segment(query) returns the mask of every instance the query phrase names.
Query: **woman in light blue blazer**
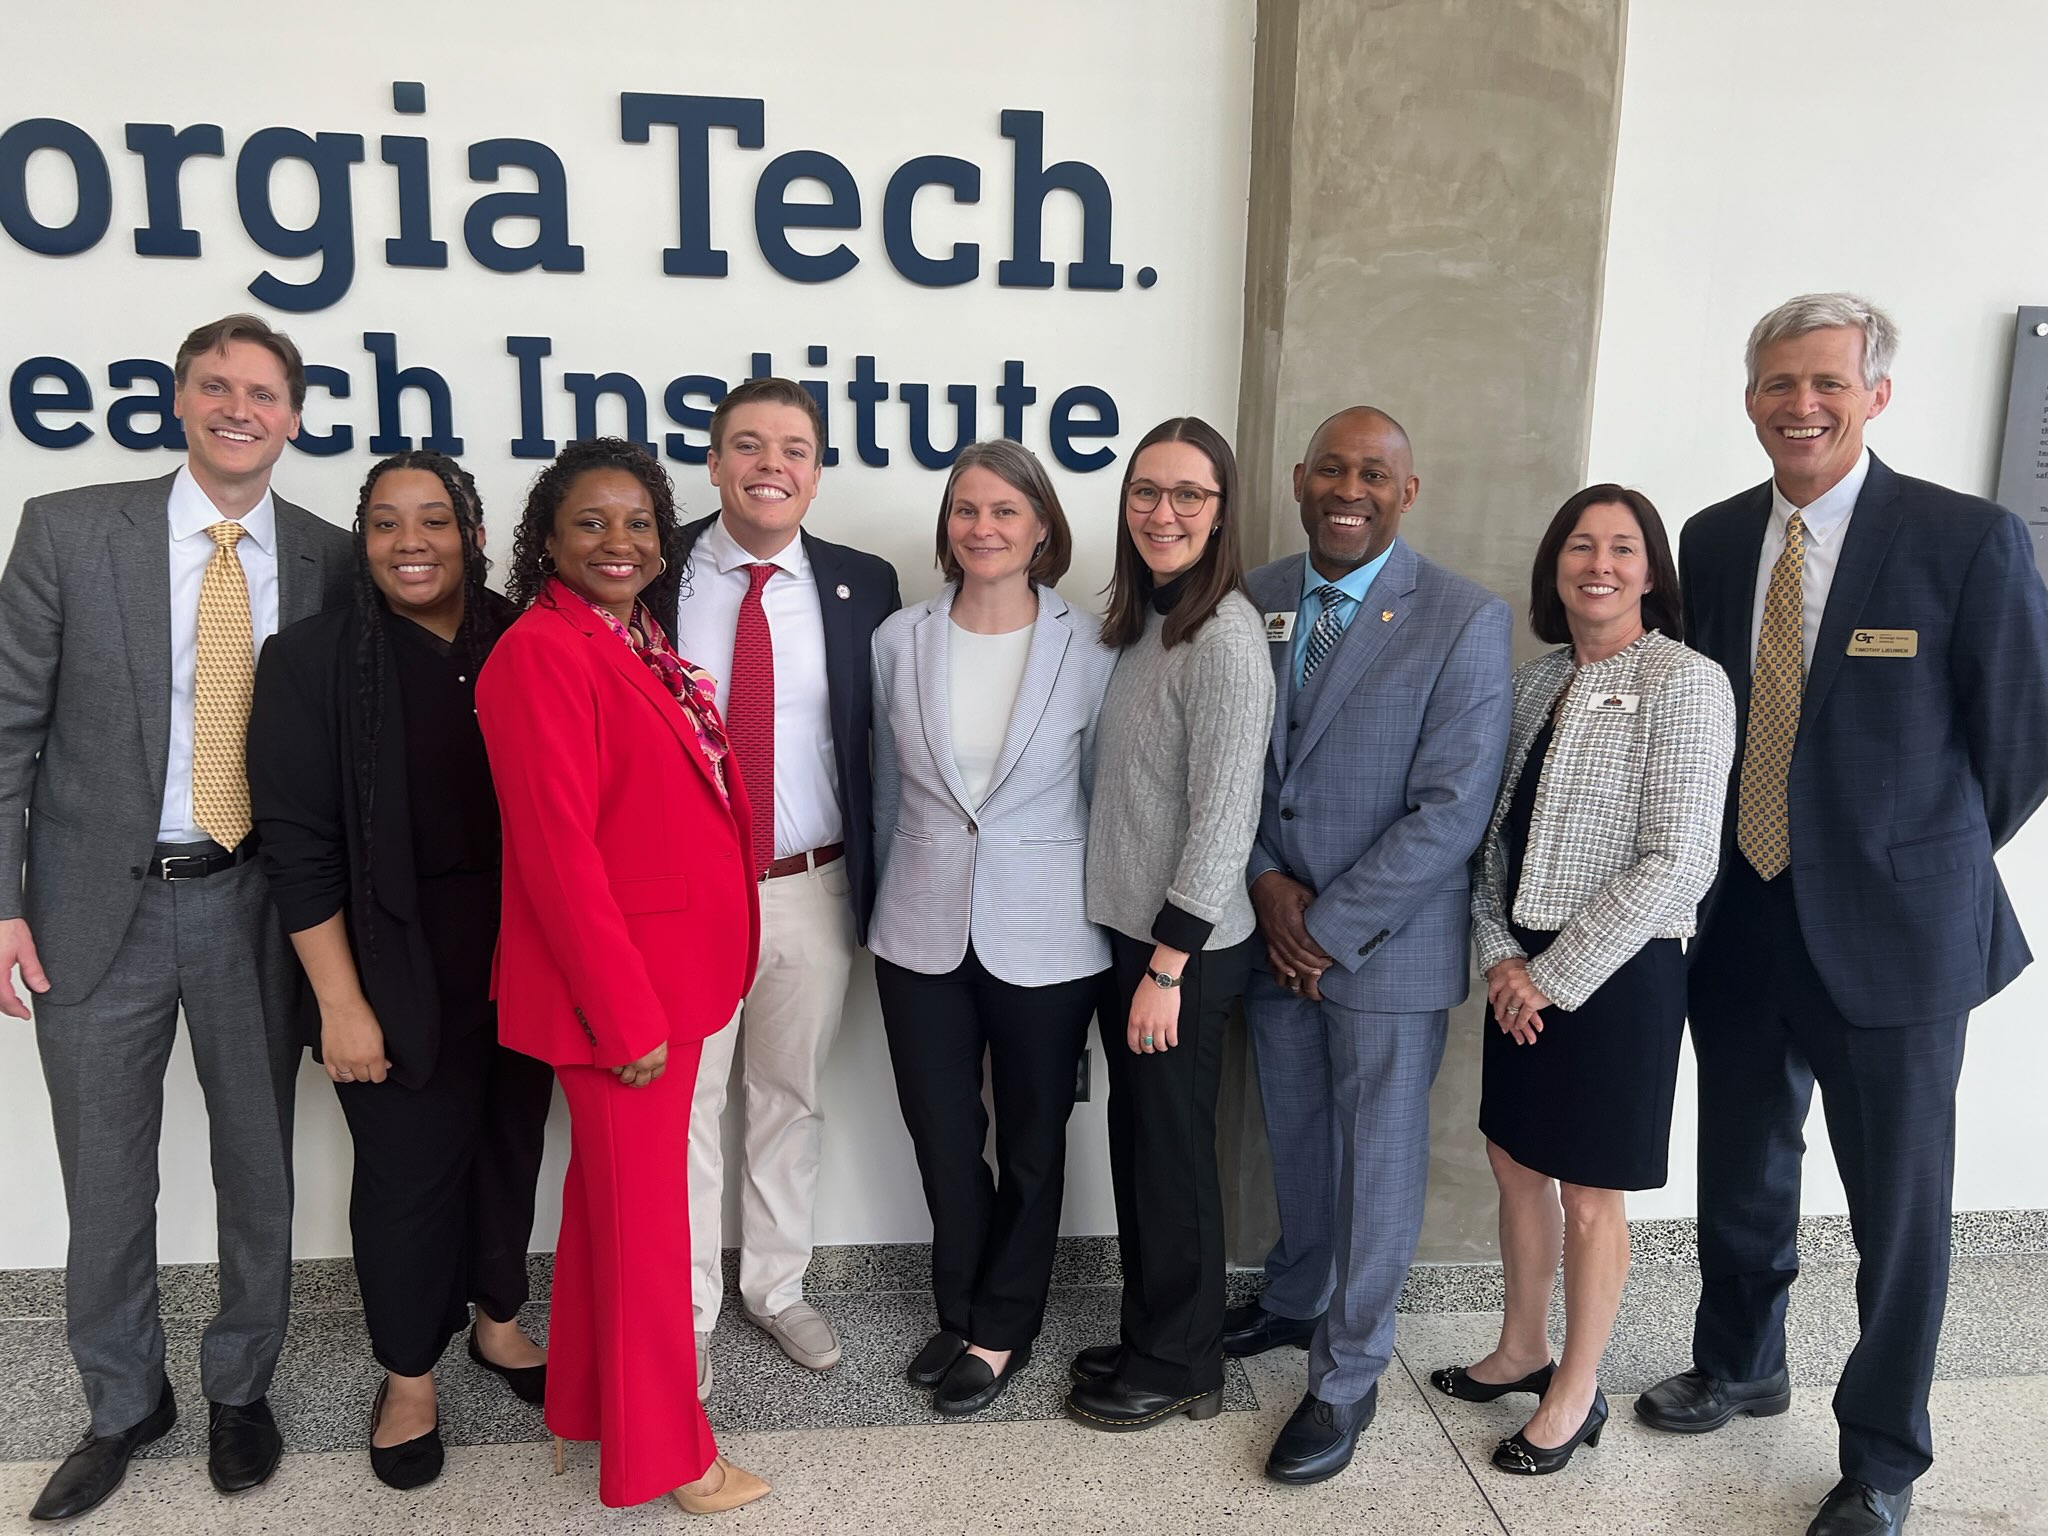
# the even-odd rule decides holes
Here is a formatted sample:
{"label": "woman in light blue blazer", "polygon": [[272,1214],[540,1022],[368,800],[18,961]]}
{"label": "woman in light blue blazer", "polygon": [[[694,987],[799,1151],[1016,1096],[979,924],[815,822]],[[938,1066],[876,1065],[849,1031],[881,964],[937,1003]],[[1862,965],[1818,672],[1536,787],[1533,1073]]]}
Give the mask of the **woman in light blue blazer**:
{"label": "woman in light blue blazer", "polygon": [[[875,823],[880,884],[870,935],[892,1065],[933,1222],[933,1285],[939,1328],[906,1369],[942,1414],[966,1415],[989,1405],[1030,1358],[1050,1284],[1063,1190],[1066,1129],[1079,1059],[1110,945],[1085,915],[1084,876],[1095,723],[1116,654],[1100,644],[1097,618],[1069,607],[1052,588],[1070,564],[1071,532],[1040,461],[1019,443],[999,440],[971,444],[953,465],[940,506],[935,552],[948,583],[936,597],[893,614],[873,636]],[[986,1052],[997,1121],[995,1176],[982,1158],[988,1125],[981,1089]]]}

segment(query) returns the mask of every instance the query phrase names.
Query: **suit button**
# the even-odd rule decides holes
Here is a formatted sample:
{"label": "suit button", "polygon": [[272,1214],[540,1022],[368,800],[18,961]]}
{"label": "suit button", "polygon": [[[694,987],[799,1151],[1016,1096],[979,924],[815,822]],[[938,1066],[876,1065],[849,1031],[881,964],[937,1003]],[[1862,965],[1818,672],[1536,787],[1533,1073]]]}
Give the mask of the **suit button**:
{"label": "suit button", "polygon": [[1289,725],[1290,731],[1297,730],[1299,727],[1300,722],[1297,720],[1290,720]]}
{"label": "suit button", "polygon": [[1293,810],[1289,808],[1283,808],[1280,812],[1281,819],[1290,821],[1295,818],[1295,814]]}
{"label": "suit button", "polygon": [[978,826],[970,823],[966,829],[970,836],[974,836],[978,834]]}

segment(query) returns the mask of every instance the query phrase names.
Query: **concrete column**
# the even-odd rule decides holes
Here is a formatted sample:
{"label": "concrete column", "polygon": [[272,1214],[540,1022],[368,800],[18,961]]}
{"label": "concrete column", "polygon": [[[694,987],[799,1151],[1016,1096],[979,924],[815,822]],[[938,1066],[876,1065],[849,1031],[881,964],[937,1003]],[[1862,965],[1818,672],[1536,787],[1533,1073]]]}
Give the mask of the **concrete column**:
{"label": "concrete column", "polygon": [[[1422,489],[1401,533],[1419,552],[1482,582],[1525,611],[1533,546],[1556,507],[1585,481],[1606,232],[1618,122],[1626,0],[1259,0],[1244,339],[1237,447],[1245,487],[1247,558],[1255,563],[1305,548],[1289,478],[1316,424],[1347,404],[1377,404],[1409,429]],[[1490,1257],[1495,1245],[1495,1193],[1476,1128],[1480,1010],[1471,1003],[1453,1013],[1450,1048],[1435,1091],[1430,1206],[1419,1259]],[[1276,1229],[1264,1132],[1247,1059],[1234,1056],[1224,1096],[1223,1155],[1233,1263],[1258,1264]]]}

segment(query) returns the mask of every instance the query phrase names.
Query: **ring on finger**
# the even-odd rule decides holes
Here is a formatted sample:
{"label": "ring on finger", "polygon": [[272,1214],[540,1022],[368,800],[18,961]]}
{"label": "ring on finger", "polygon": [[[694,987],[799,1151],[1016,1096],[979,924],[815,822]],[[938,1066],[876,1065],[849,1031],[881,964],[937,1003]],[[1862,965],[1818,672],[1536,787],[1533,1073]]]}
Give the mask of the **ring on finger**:
{"label": "ring on finger", "polygon": [[1148,1034],[1141,1036],[1141,1046],[1148,1048],[1153,1047],[1154,1037]]}

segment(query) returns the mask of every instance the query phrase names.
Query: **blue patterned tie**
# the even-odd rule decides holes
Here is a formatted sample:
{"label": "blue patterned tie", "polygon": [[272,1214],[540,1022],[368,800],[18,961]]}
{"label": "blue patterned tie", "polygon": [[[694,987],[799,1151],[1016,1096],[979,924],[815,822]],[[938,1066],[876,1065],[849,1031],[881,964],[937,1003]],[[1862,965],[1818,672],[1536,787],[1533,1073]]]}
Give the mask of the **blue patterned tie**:
{"label": "blue patterned tie", "polygon": [[1308,636],[1301,681],[1305,686],[1336,645],[1344,631],[1341,605],[1350,602],[1349,598],[1337,585],[1325,583],[1315,593],[1321,604],[1321,611]]}

